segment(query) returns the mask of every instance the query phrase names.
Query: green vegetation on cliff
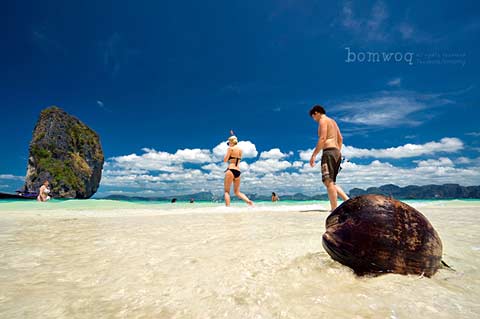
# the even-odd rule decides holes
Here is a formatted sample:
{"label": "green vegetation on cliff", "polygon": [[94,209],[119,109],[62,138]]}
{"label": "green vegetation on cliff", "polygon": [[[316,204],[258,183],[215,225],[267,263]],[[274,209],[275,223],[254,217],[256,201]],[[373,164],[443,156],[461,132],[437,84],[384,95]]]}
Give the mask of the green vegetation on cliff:
{"label": "green vegetation on cliff", "polygon": [[45,171],[49,172],[53,179],[52,184],[52,189],[55,193],[62,184],[67,184],[79,190],[85,191],[84,186],[81,181],[80,177],[76,175],[72,167],[81,166],[75,163],[79,159],[61,159],[53,157],[54,151],[34,145],[31,147],[31,153],[37,161],[37,171]]}

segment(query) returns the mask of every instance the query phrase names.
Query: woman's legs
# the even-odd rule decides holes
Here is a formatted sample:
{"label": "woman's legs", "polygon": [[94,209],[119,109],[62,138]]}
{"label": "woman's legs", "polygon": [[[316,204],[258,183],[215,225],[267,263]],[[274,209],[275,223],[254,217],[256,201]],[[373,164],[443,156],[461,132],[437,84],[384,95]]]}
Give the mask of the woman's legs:
{"label": "woman's legs", "polygon": [[226,206],[230,206],[230,190],[231,184],[234,178],[233,173],[229,170],[227,170],[225,174],[224,183],[224,194],[225,204]]}
{"label": "woman's legs", "polygon": [[243,200],[249,205],[253,205],[253,202],[244,194],[240,192],[240,177],[237,178],[233,180],[234,184],[234,192],[236,196]]}

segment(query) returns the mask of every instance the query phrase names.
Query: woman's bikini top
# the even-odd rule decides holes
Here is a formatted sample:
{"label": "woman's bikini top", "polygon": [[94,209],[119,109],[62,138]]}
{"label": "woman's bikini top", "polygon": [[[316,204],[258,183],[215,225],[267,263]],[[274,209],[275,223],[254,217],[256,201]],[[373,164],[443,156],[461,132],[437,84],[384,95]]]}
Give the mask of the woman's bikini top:
{"label": "woman's bikini top", "polygon": [[236,157],[230,156],[228,160],[230,161],[232,159],[236,159],[235,164],[235,166],[238,166],[238,162],[242,159],[240,157]]}

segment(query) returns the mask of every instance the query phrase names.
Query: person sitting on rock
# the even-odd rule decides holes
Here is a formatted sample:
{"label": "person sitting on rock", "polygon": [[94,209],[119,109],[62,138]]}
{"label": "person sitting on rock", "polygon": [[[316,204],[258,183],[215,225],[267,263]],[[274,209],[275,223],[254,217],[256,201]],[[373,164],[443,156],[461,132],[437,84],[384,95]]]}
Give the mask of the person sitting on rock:
{"label": "person sitting on rock", "polygon": [[51,199],[50,195],[49,197],[50,189],[48,188],[49,184],[48,180],[45,180],[42,186],[40,187],[39,194],[37,198],[37,200],[41,202],[45,202]]}

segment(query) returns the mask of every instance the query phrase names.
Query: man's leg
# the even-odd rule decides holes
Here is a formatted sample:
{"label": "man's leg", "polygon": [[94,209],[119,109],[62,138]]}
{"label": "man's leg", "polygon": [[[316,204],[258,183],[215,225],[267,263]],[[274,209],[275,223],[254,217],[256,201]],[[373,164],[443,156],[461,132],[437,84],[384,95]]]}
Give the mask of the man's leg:
{"label": "man's leg", "polygon": [[330,201],[331,208],[332,212],[338,205],[337,198],[338,194],[337,193],[337,189],[334,182],[330,179],[325,179],[324,183],[327,189],[328,196]]}
{"label": "man's leg", "polygon": [[336,189],[339,196],[345,201],[349,199],[349,198],[340,186],[335,184]]}

